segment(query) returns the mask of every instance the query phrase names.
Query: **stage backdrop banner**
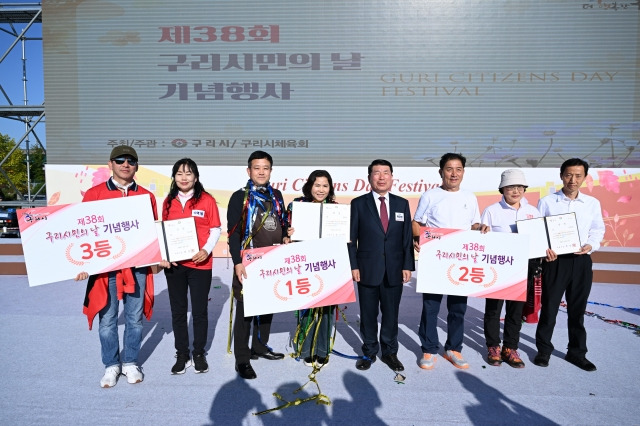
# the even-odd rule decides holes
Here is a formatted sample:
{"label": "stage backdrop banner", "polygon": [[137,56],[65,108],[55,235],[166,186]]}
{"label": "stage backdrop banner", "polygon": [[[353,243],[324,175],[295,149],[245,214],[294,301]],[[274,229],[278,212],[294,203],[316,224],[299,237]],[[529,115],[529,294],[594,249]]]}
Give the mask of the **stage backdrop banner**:
{"label": "stage backdrop banner", "polygon": [[352,302],[356,300],[346,242],[338,238],[326,238],[275,246],[252,249],[243,251],[243,262],[248,276],[243,280],[243,292],[245,316],[250,316],[319,307]]}
{"label": "stage backdrop banner", "polygon": [[417,292],[522,301],[526,301],[529,236],[509,233],[491,232],[484,234],[477,231],[422,227],[420,233],[420,255],[418,261]]}
{"label": "stage backdrop banner", "polygon": [[97,274],[129,267],[160,263],[161,258],[153,214],[148,197],[124,197],[120,198],[74,204],[32,208],[18,210],[19,223],[26,266],[30,286],[34,286],[66,280],[74,278],[81,272]]}
{"label": "stage backdrop banner", "polygon": [[[617,247],[640,248],[640,197],[634,196],[640,179],[640,168],[616,169],[605,169],[591,168],[580,191],[600,200],[606,229],[602,247]],[[111,172],[106,165],[46,165],[48,205],[56,205],[80,202],[84,194],[90,187],[101,184],[109,178]],[[223,230],[227,228],[226,220],[227,208],[231,195],[247,183],[246,163],[244,166],[199,166],[200,179],[207,191],[216,198]],[[394,167],[392,192],[409,200],[411,213],[415,212],[420,197],[423,192],[440,186],[442,182],[437,167]],[[466,167],[462,188],[475,193],[481,210],[501,199],[498,187],[501,173],[510,166],[504,165],[500,167]],[[371,191],[367,178],[367,167],[331,167],[321,164],[314,168],[325,169],[331,174],[337,202],[348,205],[351,199]],[[524,195],[530,204],[536,206],[540,198],[556,192],[562,187],[558,168],[522,168],[529,186]],[[274,166],[270,181],[273,186],[281,191],[286,203],[301,195],[303,186],[312,167]],[[172,166],[140,166],[135,178],[137,183],[150,190],[157,197],[157,205],[161,206],[170,189]],[[226,234],[224,231],[214,251],[214,257],[228,257]]]}
{"label": "stage backdrop banner", "polygon": [[244,166],[251,151],[262,149],[274,155],[274,171],[281,166],[367,166],[374,157],[389,160],[396,167],[435,166],[444,152],[463,152],[471,167],[558,167],[566,158],[583,157],[594,167],[637,167],[640,163],[638,140],[640,97],[637,80],[640,51],[637,1],[441,0],[419,1],[376,0],[362,1],[223,0],[167,2],[163,0],[55,1],[42,1],[47,164],[102,164],[113,147],[124,144],[136,148],[143,165],[172,165],[178,158],[191,157],[200,164]]}

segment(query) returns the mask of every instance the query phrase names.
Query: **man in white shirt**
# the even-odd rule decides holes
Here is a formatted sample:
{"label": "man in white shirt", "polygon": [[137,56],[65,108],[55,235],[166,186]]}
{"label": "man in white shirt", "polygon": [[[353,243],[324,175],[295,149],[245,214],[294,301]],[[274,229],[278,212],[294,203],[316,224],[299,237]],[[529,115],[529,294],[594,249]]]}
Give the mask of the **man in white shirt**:
{"label": "man in white shirt", "polygon": [[544,217],[575,212],[582,247],[578,252],[558,256],[557,261],[543,263],[541,312],[536,334],[536,344],[538,351],[533,364],[547,368],[553,348],[551,340],[562,295],[566,295],[569,341],[565,360],[586,371],[596,371],[596,366],[587,359],[586,331],[584,327],[584,316],[593,278],[592,263],[590,254],[598,249],[604,236],[605,230],[600,203],[596,198],[580,192],[580,188],[587,176],[589,167],[587,162],[578,158],[571,158],[561,165],[560,175],[563,185],[562,189],[541,199],[537,208]]}
{"label": "man in white shirt", "polygon": [[[460,189],[460,185],[464,176],[466,157],[456,153],[447,153],[441,157],[439,173],[442,179],[442,185],[425,192],[421,197],[412,224],[414,238],[420,235],[420,226],[444,228],[487,231],[489,227],[480,224],[480,214],[476,196],[472,192]],[[437,328],[437,320],[443,295],[439,294],[423,293],[423,305],[419,333],[423,355],[419,362],[420,367],[428,370],[434,368],[439,347]],[[464,359],[461,354],[464,331],[464,317],[467,305],[467,296],[460,296],[448,295],[447,300],[447,338],[444,348],[445,352],[443,356],[455,366],[462,369],[466,369],[470,366]],[[415,242],[414,247],[419,251],[419,245]]]}

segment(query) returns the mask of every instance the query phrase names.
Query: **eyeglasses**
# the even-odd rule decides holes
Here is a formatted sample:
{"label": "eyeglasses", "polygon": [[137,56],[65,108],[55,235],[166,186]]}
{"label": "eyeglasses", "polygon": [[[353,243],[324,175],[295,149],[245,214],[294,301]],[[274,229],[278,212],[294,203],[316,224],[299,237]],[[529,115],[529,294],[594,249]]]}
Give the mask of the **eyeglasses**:
{"label": "eyeglasses", "polygon": [[516,191],[521,192],[525,190],[525,187],[521,185],[512,185],[510,186],[505,186],[504,189],[508,191]]}
{"label": "eyeglasses", "polygon": [[126,160],[130,166],[136,166],[138,163],[138,161],[131,158],[124,157],[120,157],[119,158],[111,159],[118,165],[123,165]]}

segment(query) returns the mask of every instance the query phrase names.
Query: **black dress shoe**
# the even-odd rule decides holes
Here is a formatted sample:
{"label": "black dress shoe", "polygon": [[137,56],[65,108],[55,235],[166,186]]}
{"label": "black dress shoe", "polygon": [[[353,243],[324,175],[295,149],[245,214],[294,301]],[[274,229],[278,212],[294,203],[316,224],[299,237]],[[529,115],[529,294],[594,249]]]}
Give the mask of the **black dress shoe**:
{"label": "black dress shoe", "polygon": [[271,351],[263,352],[265,353],[261,353],[253,352],[252,350],[252,354],[251,359],[255,359],[262,358],[269,360],[279,360],[284,358],[284,354]]}
{"label": "black dress shoe", "polygon": [[370,358],[368,359],[359,359],[356,363],[356,368],[359,370],[367,370],[372,366],[370,365],[376,361],[376,357],[375,355],[367,358]]}
{"label": "black dress shoe", "polygon": [[533,361],[534,364],[541,367],[548,367],[549,363],[550,355],[548,354],[538,353],[535,357]]}
{"label": "black dress shoe", "polygon": [[257,376],[250,363],[245,363],[241,364],[236,364],[235,369],[243,379],[253,379],[257,378]]}
{"label": "black dress shoe", "polygon": [[568,354],[564,357],[566,361],[576,366],[585,371],[592,372],[597,370],[596,366],[584,357],[580,357],[574,356]]}
{"label": "black dress shoe", "polygon": [[381,357],[381,361],[391,368],[392,370],[397,372],[400,371],[404,371],[404,367],[397,357],[397,354],[387,354],[389,355],[384,355]]}

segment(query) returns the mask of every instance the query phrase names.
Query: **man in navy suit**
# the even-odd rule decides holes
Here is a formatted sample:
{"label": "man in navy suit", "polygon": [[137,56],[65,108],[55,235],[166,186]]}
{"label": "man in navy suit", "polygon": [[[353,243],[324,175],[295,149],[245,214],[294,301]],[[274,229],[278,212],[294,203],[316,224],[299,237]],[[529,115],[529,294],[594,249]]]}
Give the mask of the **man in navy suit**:
{"label": "man in navy suit", "polygon": [[[349,251],[353,279],[358,283],[358,288],[360,311],[360,330],[363,341],[362,349],[364,357],[356,362],[356,369],[367,370],[375,360],[380,348],[382,352],[382,361],[395,371],[403,371],[404,367],[397,357],[398,345],[398,316],[403,284],[409,281],[415,264],[412,239],[411,218],[408,200],[389,193],[393,183],[393,167],[389,161],[379,159],[373,161],[368,168],[368,177],[372,191],[351,201],[351,223]],[[382,314],[379,342],[377,319],[380,310]]]}

